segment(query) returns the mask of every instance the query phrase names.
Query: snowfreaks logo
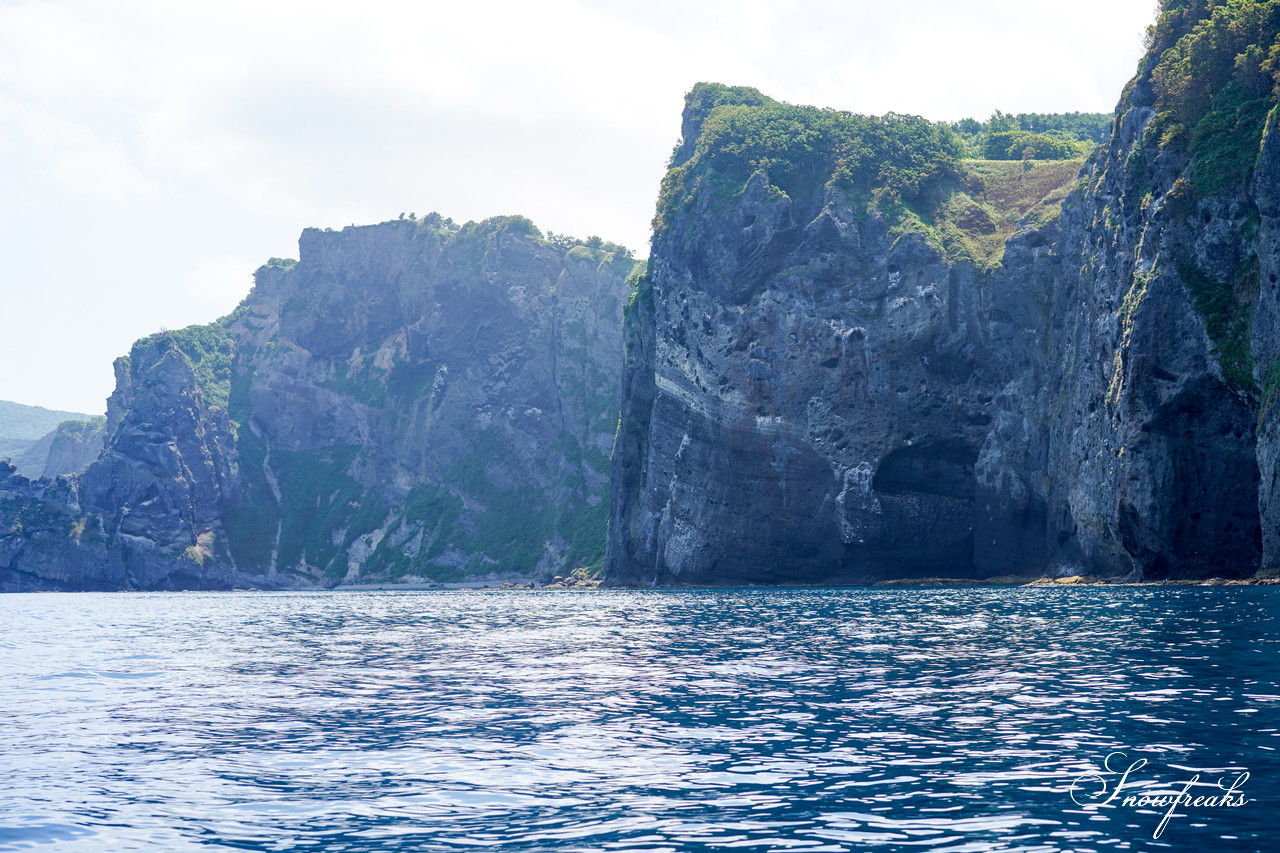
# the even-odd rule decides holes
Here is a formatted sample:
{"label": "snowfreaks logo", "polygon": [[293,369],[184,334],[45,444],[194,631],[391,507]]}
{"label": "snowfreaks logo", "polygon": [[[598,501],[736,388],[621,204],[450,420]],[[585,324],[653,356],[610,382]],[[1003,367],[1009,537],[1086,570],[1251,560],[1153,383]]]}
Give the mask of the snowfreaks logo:
{"label": "snowfreaks logo", "polygon": [[[1198,773],[1171,789],[1144,790],[1157,783],[1150,781],[1144,782],[1134,774],[1148,764],[1147,759],[1137,759],[1121,771],[1122,760],[1128,760],[1125,753],[1115,752],[1108,755],[1104,761],[1104,772],[1081,775],[1072,782],[1069,791],[1072,800],[1081,807],[1091,810],[1110,805],[1139,809],[1154,809],[1164,811],[1163,817],[1153,834],[1153,838],[1159,839],[1172,818],[1186,815],[1175,811],[1180,808],[1187,809],[1238,807],[1253,801],[1245,798],[1242,789],[1250,774],[1246,771],[1235,776],[1219,778],[1215,786],[1209,781],[1202,782]],[[1189,792],[1195,786],[1213,788],[1211,793],[1194,796]]]}

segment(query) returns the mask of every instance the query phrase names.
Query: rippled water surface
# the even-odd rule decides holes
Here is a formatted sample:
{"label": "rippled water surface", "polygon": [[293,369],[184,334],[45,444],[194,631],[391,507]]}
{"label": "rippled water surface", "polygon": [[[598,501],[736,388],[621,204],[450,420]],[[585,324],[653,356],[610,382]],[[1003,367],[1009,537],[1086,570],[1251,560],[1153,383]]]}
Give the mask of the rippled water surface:
{"label": "rippled water surface", "polygon": [[[708,591],[225,593],[0,596],[0,850],[147,851],[762,850],[1078,851],[1151,849],[1245,851],[1280,849],[1276,807],[1280,786],[1279,587],[1095,588]],[[1166,808],[1124,806],[1123,796],[1167,791],[1209,796],[1247,771],[1244,806],[1182,807],[1154,839]],[[1143,759],[1113,802],[1100,806],[1126,766]]]}

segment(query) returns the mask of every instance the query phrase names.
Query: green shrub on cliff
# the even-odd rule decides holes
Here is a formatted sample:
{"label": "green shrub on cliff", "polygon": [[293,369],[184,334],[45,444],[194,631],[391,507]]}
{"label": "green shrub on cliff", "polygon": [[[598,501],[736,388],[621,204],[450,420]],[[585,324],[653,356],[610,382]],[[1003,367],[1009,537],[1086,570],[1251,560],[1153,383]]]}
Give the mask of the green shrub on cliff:
{"label": "green shrub on cliff", "polygon": [[1192,160],[1191,182],[1196,195],[1208,195],[1235,183],[1250,179],[1268,112],[1275,106],[1280,85],[1280,0],[1164,0],[1157,23],[1148,31],[1150,77],[1155,91],[1157,116],[1150,131],[1158,135],[1161,145],[1186,152]]}
{"label": "green shrub on cliff", "polygon": [[[1195,232],[1210,215],[1200,202],[1214,196],[1240,197],[1253,176],[1267,119],[1280,97],[1280,0],[1163,0],[1158,21],[1147,31],[1148,50],[1135,85],[1150,85],[1142,97],[1153,98],[1156,115],[1148,125],[1144,139],[1128,157],[1127,168],[1134,181],[1149,181],[1149,149],[1158,147],[1187,165],[1164,199],[1166,209],[1182,227]],[[1228,382],[1242,391],[1258,391],[1249,331],[1259,287],[1258,258],[1247,254],[1229,275],[1206,273],[1186,240],[1171,246],[1172,262],[1185,283],[1213,344],[1214,353]],[[1244,212],[1240,223],[1246,247],[1255,239],[1259,218],[1256,209]]]}
{"label": "green shrub on cliff", "polygon": [[[752,89],[701,83],[686,96],[685,129],[692,137],[678,145],[663,184],[654,223],[655,236],[662,237],[680,210],[687,209],[701,193],[711,193],[713,210],[742,193],[754,175],[766,175],[772,193],[811,205],[828,184],[843,191],[856,215],[880,215],[899,233],[919,232],[946,254],[987,266],[998,262],[1004,242],[1025,215],[1074,177],[1084,156],[1109,129],[1109,117],[1091,114],[1012,116],[997,113],[989,123],[956,124],[989,140],[989,161],[966,161],[969,147],[954,127],[907,115],[868,116],[777,102]],[[992,161],[1023,160],[1014,166],[1028,175],[1009,176]],[[1042,129],[1041,133],[1020,129],[1015,118]],[[1056,212],[1060,192],[1048,205]],[[999,191],[1017,183],[1017,193]],[[986,199],[987,183],[997,190]],[[1083,140],[1066,128],[1078,128]]]}
{"label": "green shrub on cliff", "polygon": [[808,197],[830,180],[864,202],[874,196],[890,205],[925,206],[940,199],[942,188],[959,180],[964,144],[948,126],[907,115],[868,116],[776,102],[753,89],[701,83],[686,98],[686,116],[700,131],[696,140],[687,140],[678,149],[663,184],[654,228],[660,232],[666,227],[675,208],[685,202],[698,177],[706,177],[719,192],[736,195],[755,172],[767,173],[770,183],[792,197]]}
{"label": "green shrub on cliff", "polygon": [[106,420],[104,416],[94,416],[84,420],[70,420],[60,423],[55,430],[56,439],[77,444],[83,444],[96,433],[102,430]]}
{"label": "green shrub on cliff", "polygon": [[190,366],[204,402],[211,409],[226,409],[230,390],[231,368],[235,347],[227,327],[226,317],[210,324],[194,325],[175,330],[165,330],[142,339],[135,343],[130,354],[131,361],[136,362],[140,352],[145,348],[161,340],[167,339],[180,351]]}
{"label": "green shrub on cliff", "polygon": [[1113,117],[1110,113],[1084,113],[1078,112],[1055,114],[1028,113],[1008,114],[996,110],[985,123],[969,118],[951,124],[952,129],[962,138],[973,157],[991,160],[1007,160],[1040,159],[1049,160],[1072,159],[1087,155],[1093,148],[1108,138]]}
{"label": "green shrub on cliff", "polygon": [[1061,134],[1051,133],[1043,134],[1016,130],[990,134],[984,143],[983,156],[990,160],[1068,160],[1086,155],[1094,147],[1092,143],[1078,141]]}
{"label": "green shrub on cliff", "polygon": [[1178,265],[1179,275],[1186,284],[1197,310],[1204,319],[1206,330],[1213,344],[1213,350],[1228,382],[1237,388],[1248,390],[1254,387],[1253,372],[1255,364],[1251,347],[1248,327],[1253,303],[1257,296],[1259,273],[1257,256],[1249,256],[1227,283],[1218,281],[1206,274],[1192,262],[1184,261]]}

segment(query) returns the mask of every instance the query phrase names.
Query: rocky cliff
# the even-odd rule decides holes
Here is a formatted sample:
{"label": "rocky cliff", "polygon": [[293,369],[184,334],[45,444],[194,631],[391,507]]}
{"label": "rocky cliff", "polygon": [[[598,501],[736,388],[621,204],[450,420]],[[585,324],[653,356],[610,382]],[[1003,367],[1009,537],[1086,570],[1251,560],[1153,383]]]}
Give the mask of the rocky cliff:
{"label": "rocky cliff", "polygon": [[1280,255],[1275,240],[1280,148],[1276,127],[1276,61],[1280,56],[1280,3],[1167,4],[1150,33],[1151,47],[1117,108],[1111,140],[1092,157],[1054,232],[1042,236],[1054,260],[1034,288],[1036,265],[1009,258],[993,278],[994,287],[1031,293],[1047,309],[1024,356],[1033,369],[1005,389],[1008,410],[985,446],[977,473],[995,524],[1010,513],[1046,506],[1047,564],[1055,570],[1150,578],[1248,575],[1277,563],[1272,397],[1279,378],[1275,274]]}
{"label": "rocky cliff", "polygon": [[83,420],[66,420],[31,444],[11,460],[20,474],[31,478],[50,477],[81,472],[99,456],[105,444],[105,418],[100,416]]}
{"label": "rocky cliff", "polygon": [[302,235],[299,261],[268,262],[243,306],[217,323],[149,336],[118,362],[100,453],[81,475],[30,479],[0,466],[0,589],[315,586],[364,581],[518,580],[604,562],[614,583],[854,583],[908,577],[1090,572],[1118,578],[1241,576],[1280,569],[1280,0],[1165,0],[1137,74],[1121,96],[1108,139],[1086,161],[974,160],[952,128],[903,115],[869,117],[779,103],[752,89],[700,84],[688,95],[680,141],[661,189],[647,271],[615,245],[545,236],[520,216],[458,226],[437,216]]}
{"label": "rocky cliff", "polygon": [[[0,400],[0,460],[6,459],[13,463],[22,473],[37,477],[43,474],[50,450],[61,425],[65,422],[81,423],[90,416],[69,412],[52,410]],[[57,467],[72,461],[66,454],[63,446]]]}
{"label": "rocky cliff", "polygon": [[659,203],[650,264],[628,314],[622,426],[616,449],[608,577],[622,583],[859,582],[889,577],[1086,571],[1128,577],[1244,575],[1277,562],[1277,348],[1276,215],[1280,150],[1275,113],[1280,3],[1170,4],[1151,31],[1151,49],[1118,106],[1111,138],[1065,186],[1045,181],[1043,199],[1000,207],[996,164],[963,161],[945,129],[899,116],[877,119],[779,104],[752,90],[700,84],[687,99],[683,130]]}
{"label": "rocky cliff", "polygon": [[999,230],[997,213],[974,199],[982,183],[964,172],[957,141],[947,129],[910,117],[869,118],[778,104],[753,91],[702,84],[689,94],[683,138],[663,187],[649,269],[629,313],[627,361],[609,546],[609,577],[626,583],[856,582],[901,576],[974,573],[975,463],[993,419],[995,394],[1018,368],[993,345],[1005,315],[992,309],[982,241]]}
{"label": "rocky cliff", "polygon": [[116,364],[117,388],[108,402],[105,451],[80,477],[32,482],[10,472],[0,487],[0,584],[4,588],[177,588],[332,585],[340,582],[526,579],[602,562],[607,507],[608,460],[616,426],[621,314],[633,261],[626,249],[593,238],[585,243],[542,234],[522,216],[460,226],[434,215],[359,228],[303,232],[298,262],[274,260],[258,271],[253,291],[236,312],[212,325],[159,333],[139,342]]}
{"label": "rocky cliff", "polygon": [[101,453],[104,448],[106,439],[105,426],[105,417],[100,416],[86,420],[63,421],[52,433],[48,452],[41,476],[52,477],[64,474],[76,474],[86,469]]}
{"label": "rocky cliff", "polygon": [[108,533],[101,517],[84,506],[75,477],[42,478],[34,481],[17,473],[12,464],[0,459],[0,592],[76,589],[125,589],[130,585],[122,544],[119,538]]}

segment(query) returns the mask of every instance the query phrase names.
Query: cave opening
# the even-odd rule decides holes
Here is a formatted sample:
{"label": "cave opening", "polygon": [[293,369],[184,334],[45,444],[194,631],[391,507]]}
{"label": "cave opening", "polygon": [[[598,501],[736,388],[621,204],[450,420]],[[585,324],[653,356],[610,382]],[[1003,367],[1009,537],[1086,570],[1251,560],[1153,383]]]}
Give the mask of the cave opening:
{"label": "cave opening", "polygon": [[908,445],[896,448],[883,457],[873,475],[871,485],[876,494],[880,517],[880,536],[865,556],[880,564],[890,577],[971,577],[974,572],[974,537],[977,451],[962,441],[925,438]]}
{"label": "cave opening", "polygon": [[962,443],[942,441],[925,441],[893,450],[882,460],[875,473],[872,484],[873,490],[883,495],[922,494],[973,501],[975,491],[974,469],[978,451]]}

